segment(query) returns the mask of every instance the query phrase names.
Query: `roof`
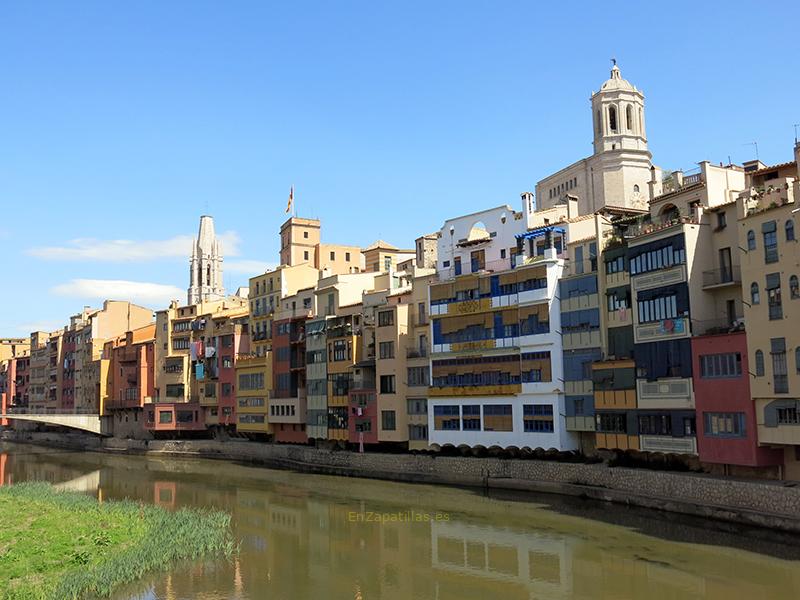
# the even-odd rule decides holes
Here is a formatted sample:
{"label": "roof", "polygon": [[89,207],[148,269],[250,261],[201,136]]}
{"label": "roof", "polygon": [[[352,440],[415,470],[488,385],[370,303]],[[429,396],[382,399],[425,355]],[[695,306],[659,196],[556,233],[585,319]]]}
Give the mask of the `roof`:
{"label": "roof", "polygon": [[667,193],[657,196],[650,200],[650,204],[656,203],[666,199],[674,197],[684,193],[705,187],[705,183],[704,180],[699,182],[695,183]]}
{"label": "roof", "polygon": [[397,247],[383,240],[379,239],[364,249],[366,251],[379,248],[393,250],[398,250]]}
{"label": "roof", "polygon": [[789,162],[780,163],[775,165],[763,167],[750,173],[751,177],[752,176],[765,173],[773,170],[791,166],[797,166],[796,161],[787,161]]}
{"label": "roof", "polygon": [[619,67],[614,63],[610,73],[610,78],[601,85],[600,91],[612,91],[616,90],[637,91],[635,87],[629,82],[621,77],[621,73]]}

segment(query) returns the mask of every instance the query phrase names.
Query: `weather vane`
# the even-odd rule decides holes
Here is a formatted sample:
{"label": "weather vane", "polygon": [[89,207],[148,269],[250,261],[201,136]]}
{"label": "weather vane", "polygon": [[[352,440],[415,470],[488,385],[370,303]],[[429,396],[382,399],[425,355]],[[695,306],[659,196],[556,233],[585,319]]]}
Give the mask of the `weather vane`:
{"label": "weather vane", "polygon": [[612,63],[612,66],[616,66],[617,65],[617,61],[615,57],[613,57],[610,59]]}

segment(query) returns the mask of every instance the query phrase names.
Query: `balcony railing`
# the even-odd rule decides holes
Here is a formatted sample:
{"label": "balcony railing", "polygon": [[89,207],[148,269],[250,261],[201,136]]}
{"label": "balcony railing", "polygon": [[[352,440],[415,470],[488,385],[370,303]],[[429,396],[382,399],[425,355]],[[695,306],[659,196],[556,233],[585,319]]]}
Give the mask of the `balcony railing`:
{"label": "balcony railing", "polygon": [[428,356],[428,352],[427,348],[413,348],[407,350],[407,358],[411,359],[416,358],[425,358]]}
{"label": "balcony railing", "polygon": [[705,271],[703,273],[703,288],[707,288],[737,284],[741,284],[741,273],[739,264],[730,267]]}

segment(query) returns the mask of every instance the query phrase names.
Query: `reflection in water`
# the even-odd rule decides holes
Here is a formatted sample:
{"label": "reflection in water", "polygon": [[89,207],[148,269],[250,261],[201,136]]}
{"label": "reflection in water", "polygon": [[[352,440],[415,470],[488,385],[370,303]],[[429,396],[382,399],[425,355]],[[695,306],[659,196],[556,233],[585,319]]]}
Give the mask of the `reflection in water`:
{"label": "reflection in water", "polygon": [[[157,599],[302,599],[306,598],[471,600],[476,599],[665,599],[796,598],[800,592],[800,567],[796,541],[750,540],[745,530],[719,532],[696,521],[678,520],[663,514],[546,496],[540,504],[512,495],[487,497],[472,491],[291,473],[198,459],[175,459],[62,452],[9,444],[0,455],[0,483],[41,479],[108,498],[133,498],[172,509],[182,506],[211,506],[231,512],[241,551],[236,559],[177,565],[170,573],[156,574],[119,594],[118,598]],[[642,533],[631,528],[665,534],[675,542]],[[446,519],[415,520],[419,515],[446,515]],[[373,522],[365,517],[380,514],[385,522]]]}

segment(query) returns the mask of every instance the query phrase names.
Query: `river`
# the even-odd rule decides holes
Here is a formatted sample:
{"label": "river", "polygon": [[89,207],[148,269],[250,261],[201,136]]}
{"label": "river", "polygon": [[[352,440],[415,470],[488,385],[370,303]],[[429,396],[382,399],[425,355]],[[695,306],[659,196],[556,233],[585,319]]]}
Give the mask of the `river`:
{"label": "river", "polygon": [[488,494],[474,490],[293,473],[205,459],[120,455],[69,451],[26,445],[0,444],[0,485],[39,479],[104,499],[131,498],[173,509],[180,506],[213,507],[229,512],[241,550],[233,561],[220,560],[177,565],[167,573],[156,573],[116,594],[116,600],[239,599],[299,600],[385,600],[648,599],[770,600],[800,597],[800,540],[796,537],[626,507],[555,496]]}

